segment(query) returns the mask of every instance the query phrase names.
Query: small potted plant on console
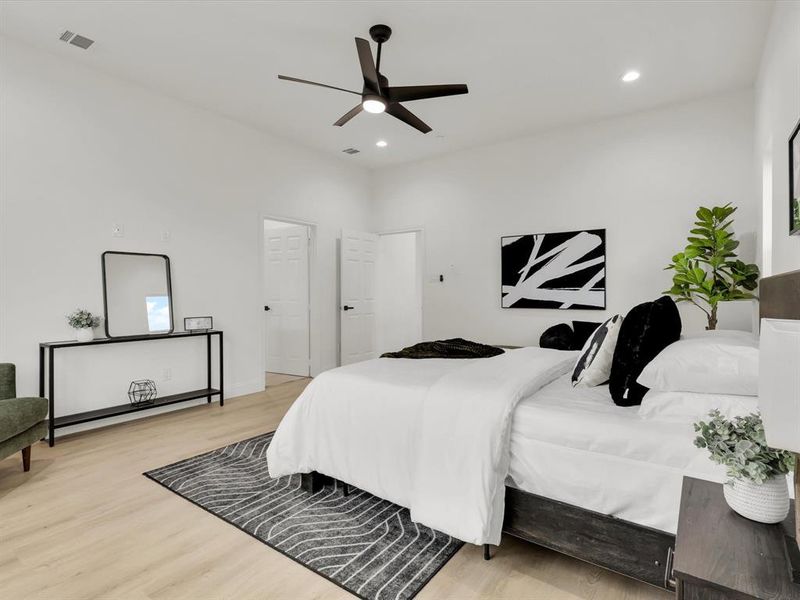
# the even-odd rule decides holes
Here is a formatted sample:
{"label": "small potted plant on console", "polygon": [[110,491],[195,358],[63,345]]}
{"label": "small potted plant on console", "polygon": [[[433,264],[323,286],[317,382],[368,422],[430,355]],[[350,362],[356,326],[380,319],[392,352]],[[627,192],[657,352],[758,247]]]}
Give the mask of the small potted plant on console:
{"label": "small potted plant on console", "polygon": [[101,319],[84,309],[77,309],[66,317],[69,325],[76,331],[76,340],[80,342],[88,342],[94,340],[94,335],[93,328],[97,327],[100,323]]}

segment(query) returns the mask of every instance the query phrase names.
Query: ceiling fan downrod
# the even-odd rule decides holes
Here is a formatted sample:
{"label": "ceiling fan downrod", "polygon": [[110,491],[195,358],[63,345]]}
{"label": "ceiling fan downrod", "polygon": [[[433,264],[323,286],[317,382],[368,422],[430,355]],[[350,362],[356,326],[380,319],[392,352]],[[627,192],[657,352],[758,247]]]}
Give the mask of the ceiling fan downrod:
{"label": "ceiling fan downrod", "polygon": [[391,38],[392,30],[388,25],[382,24],[378,24],[371,27],[370,26],[369,33],[373,41],[377,43],[376,71],[380,72],[381,54],[383,44]]}

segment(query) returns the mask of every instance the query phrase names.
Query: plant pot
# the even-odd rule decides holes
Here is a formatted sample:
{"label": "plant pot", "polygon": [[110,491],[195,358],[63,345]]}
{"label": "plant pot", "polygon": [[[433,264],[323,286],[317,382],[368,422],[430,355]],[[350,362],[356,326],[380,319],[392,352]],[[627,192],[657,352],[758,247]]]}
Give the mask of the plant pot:
{"label": "plant pot", "polygon": [[92,328],[83,328],[79,329],[76,329],[76,340],[79,342],[88,342],[94,340],[94,332]]}
{"label": "plant pot", "polygon": [[724,485],[724,496],[729,506],[737,513],[749,519],[763,523],[772,524],[781,522],[787,517],[790,507],[787,481],[785,476],[775,476],[760,484],[744,478],[734,480]]}

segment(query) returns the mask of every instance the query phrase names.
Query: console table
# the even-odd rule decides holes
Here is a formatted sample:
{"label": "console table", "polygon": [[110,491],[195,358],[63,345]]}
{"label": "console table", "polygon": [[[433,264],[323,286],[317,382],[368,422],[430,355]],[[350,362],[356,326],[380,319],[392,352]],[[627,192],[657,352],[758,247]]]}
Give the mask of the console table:
{"label": "console table", "polygon": [[[209,330],[201,333],[179,332],[166,334],[129,336],[116,338],[100,338],[88,342],[68,341],[43,342],[39,344],[39,395],[45,398],[45,354],[47,354],[48,378],[47,397],[49,401],[49,446],[53,446],[55,442],[55,429],[115,416],[146,410],[205,397],[210,404],[212,396],[219,396],[220,407],[224,405],[223,368],[223,332],[219,330]],[[158,397],[151,403],[136,405],[126,404],[55,417],[55,392],[54,387],[55,359],[55,351],[61,349],[147,341],[172,340],[180,338],[202,338],[206,338],[206,366],[207,384],[206,388],[199,389]],[[219,389],[212,388],[211,371],[211,336],[218,336],[219,363],[218,367],[219,381]]]}

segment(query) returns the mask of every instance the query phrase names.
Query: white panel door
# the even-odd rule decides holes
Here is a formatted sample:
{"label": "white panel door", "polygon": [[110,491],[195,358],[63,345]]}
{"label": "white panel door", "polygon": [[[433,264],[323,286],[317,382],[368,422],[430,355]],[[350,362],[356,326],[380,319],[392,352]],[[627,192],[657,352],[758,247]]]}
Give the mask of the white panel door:
{"label": "white panel door", "polygon": [[265,230],[265,266],[264,289],[266,328],[266,370],[270,372],[309,376],[309,296],[308,257],[309,237],[308,228],[304,226],[291,227]]}
{"label": "white panel door", "polygon": [[370,359],[376,357],[376,346],[375,289],[378,236],[370,233],[343,230],[341,241],[340,264],[340,317],[341,329],[340,348],[341,364],[344,365]]}
{"label": "white panel door", "polygon": [[420,232],[412,231],[379,235],[376,280],[376,323],[377,335],[376,350],[378,354],[395,351],[422,341],[422,261],[419,255]]}

